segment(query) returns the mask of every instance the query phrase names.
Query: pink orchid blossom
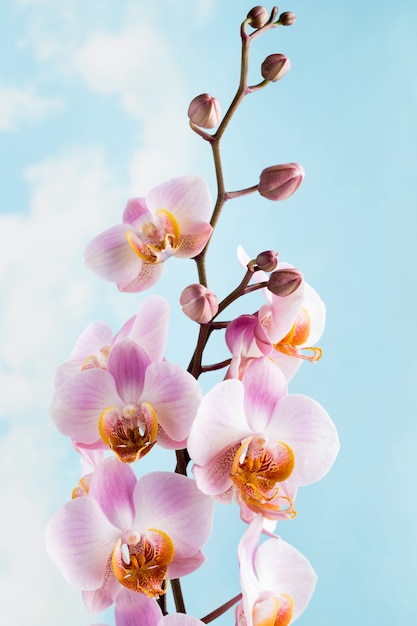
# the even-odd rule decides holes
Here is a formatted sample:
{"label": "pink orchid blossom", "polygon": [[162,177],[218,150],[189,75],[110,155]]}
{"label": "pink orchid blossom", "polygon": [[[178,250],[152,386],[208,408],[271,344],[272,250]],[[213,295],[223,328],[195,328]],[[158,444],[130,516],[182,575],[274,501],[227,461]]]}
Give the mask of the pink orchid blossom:
{"label": "pink orchid blossom", "polygon": [[108,357],[112,347],[123,339],[130,339],[142,347],[148,354],[152,361],[162,361],[167,341],[170,306],[166,299],[156,295],[145,298],[140,305],[136,314],[129,319],[115,336],[109,325],[102,322],[94,322],[87,327],[78,339],[67,361],[57,368],[55,379],[55,386],[57,387],[64,383],[68,378],[82,370],[97,368],[107,369]]}
{"label": "pink orchid blossom", "polygon": [[249,525],[239,544],[238,552],[240,567],[240,574],[242,593],[242,599],[236,609],[236,626],[264,626],[268,624],[276,626],[287,626],[298,618],[306,608],[313,594],[317,579],[316,575],[309,561],[298,551],[294,547],[277,537],[271,538],[258,546],[262,525],[262,516],[258,515]]}
{"label": "pink orchid blossom", "polygon": [[276,520],[295,516],[293,504],[297,488],[318,481],[329,471],[338,453],[339,443],[336,428],[323,407],[312,399],[300,394],[287,394],[287,382],[281,370],[267,359],[255,359],[248,365],[242,380],[228,379],[218,384],[204,396],[191,430],[188,442],[189,455],[194,462],[193,471],[198,486],[203,492],[227,502],[234,496],[240,506],[242,519],[248,523],[259,511],[266,519]]}
{"label": "pink orchid blossom", "polygon": [[109,457],[98,466],[93,474],[87,496],[73,499],[56,512],[49,522],[46,531],[46,545],[48,553],[58,566],[68,583],[82,589],[84,602],[91,612],[102,612],[116,600],[121,587],[156,598],[165,593],[168,580],[186,575],[196,570],[205,561],[201,549],[210,535],[213,515],[213,500],[201,493],[192,479],[172,472],[154,472],[137,479],[131,467],[122,463],[116,457]]}
{"label": "pink orchid blossom", "polygon": [[163,448],[180,449],[185,447],[187,438],[201,399],[201,392],[196,380],[179,366],[166,361],[152,362],[147,352],[136,343],[128,339],[122,339],[114,345],[108,356],[107,369],[97,367],[84,370],[72,376],[56,389],[50,411],[58,430],[75,441],[79,447],[94,448],[110,448],[124,461],[130,463],[144,456],[157,441]]}
{"label": "pink orchid blossom", "polygon": [[145,198],[133,198],[128,202],[123,214],[123,223],[107,230],[93,239],[87,247],[85,254],[85,261],[88,268],[104,279],[116,283],[119,290],[125,292],[139,292],[151,287],[159,280],[163,269],[163,262],[173,255],[179,258],[193,258],[204,248],[212,232],[209,222],[212,206],[207,183],[203,178],[196,176],[186,176],[172,179],[152,189]]}
{"label": "pink orchid blossom", "polygon": [[[255,315],[241,315],[229,324],[226,333],[226,342],[233,355],[228,377],[240,378],[251,360],[263,356],[274,360],[284,373],[288,381],[294,376],[304,360],[315,362],[321,357],[322,350],[314,345],[320,338],[324,330],[325,322],[325,305],[317,293],[306,281],[302,280],[300,286],[290,295],[283,297],[274,295],[268,289],[262,289],[267,301]],[[242,265],[246,266],[250,259],[240,247],[237,254]],[[259,270],[253,277],[256,282],[267,280],[267,275]],[[279,262],[276,270],[294,267],[289,263]]]}

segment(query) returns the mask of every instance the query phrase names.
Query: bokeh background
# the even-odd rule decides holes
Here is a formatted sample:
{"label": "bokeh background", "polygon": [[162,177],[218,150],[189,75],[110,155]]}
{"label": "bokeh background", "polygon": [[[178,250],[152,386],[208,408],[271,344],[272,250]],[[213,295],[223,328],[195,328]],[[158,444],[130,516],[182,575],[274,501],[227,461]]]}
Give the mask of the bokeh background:
{"label": "bokeh background", "polygon": [[[275,204],[256,196],[228,203],[213,239],[208,261],[209,286],[222,298],[242,277],[235,250],[240,243],[252,257],[264,249],[278,249],[281,258],[298,267],[327,303],[327,328],[320,344],[325,354],[316,366],[306,363],[291,383],[291,390],[312,396],[325,406],[338,427],[342,446],[336,465],[323,481],[298,492],[296,520],[280,523],[279,533],[311,559],[319,577],[316,593],[299,626],[369,624],[384,626],[415,623],[417,570],[417,361],[414,341],[416,332],[417,146],[417,6],[414,0],[349,2],[287,0],[279,9],[296,11],[298,18],[294,27],[276,29],[255,41],[250,66],[251,83],[260,82],[259,64],[269,53],[282,52],[291,58],[292,68],[282,81],[245,99],[222,144],[226,185],[231,191],[257,183],[259,172],[270,164],[298,161],[307,169],[303,185],[291,199]],[[144,195],[154,185],[173,176],[194,173],[206,176],[214,196],[215,185],[209,147],[189,130],[186,113],[190,100],[199,93],[212,92],[226,109],[237,87],[240,51],[239,25],[252,5],[244,0],[145,1],[139,0],[2,0],[0,7],[0,498],[0,589],[2,622],[19,626],[88,626],[94,623],[112,624],[112,614],[92,616],[85,611],[79,591],[68,586],[44,551],[43,532],[48,519],[68,498],[81,473],[78,459],[66,440],[56,432],[48,415],[55,366],[65,360],[80,332],[93,320],[108,321],[116,331],[136,310],[144,295],[119,294],[113,285],[102,282],[83,267],[82,252],[92,236],[119,221],[127,198]],[[218,506],[205,567],[183,581],[188,612],[200,618],[239,592],[236,547],[243,529],[236,506]],[[194,263],[171,260],[153,293],[161,293],[173,303],[167,357],[187,366],[198,330],[182,314],[177,300],[183,287],[196,279]],[[173,469],[172,453],[159,452],[144,460],[138,474],[157,467]],[[219,338],[207,360],[228,356]],[[255,300],[238,304],[237,313],[253,310]],[[234,625],[233,610],[215,624]],[[201,381],[205,389],[221,378],[219,374]]]}

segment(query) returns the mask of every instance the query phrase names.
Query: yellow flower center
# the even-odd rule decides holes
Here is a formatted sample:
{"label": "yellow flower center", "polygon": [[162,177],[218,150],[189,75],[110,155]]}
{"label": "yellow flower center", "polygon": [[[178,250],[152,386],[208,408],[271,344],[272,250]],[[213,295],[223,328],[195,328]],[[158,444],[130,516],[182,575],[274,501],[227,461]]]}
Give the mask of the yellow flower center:
{"label": "yellow flower center", "polygon": [[120,411],[112,406],[105,409],[100,417],[98,426],[100,435],[105,444],[109,446],[123,462],[131,463],[145,456],[151,449],[156,442],[158,427],[158,422],[156,414],[152,406],[147,403],[143,403],[139,406],[134,403],[129,403]]}
{"label": "yellow flower center", "polygon": [[286,496],[280,496],[277,484],[287,479],[291,474],[294,468],[294,454],[291,448],[286,443],[279,441],[273,444],[266,445],[266,440],[261,437],[249,437],[243,441],[235,454],[231,474],[231,479],[235,487],[235,494],[238,502],[242,501],[255,513],[261,512],[265,517],[275,519],[273,514],[284,509],[290,516],[295,516],[292,500]]}
{"label": "yellow flower center", "polygon": [[118,581],[130,590],[143,593],[150,597],[157,597],[164,594],[167,588],[166,574],[168,566],[174,558],[174,545],[170,537],[161,530],[149,529],[142,535],[133,530],[126,531],[116,544],[112,554],[112,568]]}
{"label": "yellow flower center", "polygon": [[159,209],[155,215],[155,222],[149,222],[143,225],[140,232],[131,230],[126,232],[126,237],[129,244],[133,250],[144,262],[153,264],[162,262],[172,255],[179,246],[181,238],[181,232],[178,222],[172,214],[164,209]]}
{"label": "yellow flower center", "polygon": [[[276,350],[284,354],[313,362],[318,361],[322,355],[322,350],[318,347],[309,347],[303,346],[307,341],[309,337],[311,324],[310,319],[310,314],[305,308],[301,308],[291,329],[287,335],[277,343],[272,345]],[[312,354],[306,354],[305,351],[310,351]]]}

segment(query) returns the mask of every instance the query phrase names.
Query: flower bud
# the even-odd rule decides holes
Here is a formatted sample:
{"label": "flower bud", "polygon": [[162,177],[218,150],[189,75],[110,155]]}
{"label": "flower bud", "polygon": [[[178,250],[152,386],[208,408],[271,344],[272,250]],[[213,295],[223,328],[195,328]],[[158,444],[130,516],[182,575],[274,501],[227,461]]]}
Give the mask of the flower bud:
{"label": "flower bud", "polygon": [[279,23],[284,26],[290,26],[295,23],[296,19],[296,14],[292,12],[283,12],[279,17]]}
{"label": "flower bud", "polygon": [[219,122],[221,117],[221,113],[219,101],[214,97],[209,94],[205,93],[194,98],[191,102],[188,109],[188,115],[191,121],[196,125],[202,128],[209,129],[214,128]]}
{"label": "flower bud", "polygon": [[270,250],[262,252],[256,258],[257,269],[266,272],[272,272],[276,267],[278,263],[278,252]]}
{"label": "flower bud", "polygon": [[274,295],[282,297],[288,296],[297,290],[303,279],[301,272],[294,268],[288,268],[275,271],[270,275],[267,287]]}
{"label": "flower bud", "polygon": [[261,28],[267,22],[269,17],[269,13],[265,7],[261,6],[256,6],[250,10],[246,17],[250,19],[250,26],[255,29]]}
{"label": "flower bud", "polygon": [[290,59],[283,54],[272,54],[267,57],[264,61],[261,66],[261,73],[264,79],[275,82],[281,79],[289,70],[291,66]]}
{"label": "flower bud", "polygon": [[216,295],[200,284],[191,284],[184,289],[180,297],[180,302],[183,312],[191,319],[201,324],[208,323],[216,314],[218,310],[218,301]]}
{"label": "flower bud", "polygon": [[258,189],[260,195],[270,200],[277,201],[285,200],[295,192],[301,184],[305,174],[304,168],[299,164],[293,162],[288,164],[284,164],[271,166],[263,170],[261,174]]}

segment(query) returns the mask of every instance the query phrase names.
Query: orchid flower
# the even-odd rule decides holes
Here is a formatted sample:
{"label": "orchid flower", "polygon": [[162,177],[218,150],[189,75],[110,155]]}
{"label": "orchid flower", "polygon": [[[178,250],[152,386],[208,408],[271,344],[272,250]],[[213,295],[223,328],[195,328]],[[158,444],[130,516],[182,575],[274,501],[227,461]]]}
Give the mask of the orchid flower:
{"label": "orchid flower", "polygon": [[254,359],[248,366],[242,380],[228,379],[216,385],[204,396],[191,430],[188,442],[189,455],[194,462],[193,471],[198,487],[204,492],[224,501],[230,501],[234,495],[240,506],[242,519],[248,523],[259,511],[266,519],[275,520],[294,516],[293,502],[298,487],[312,483],[322,478],[330,469],[338,453],[339,443],[336,428],[323,407],[311,398],[300,394],[287,394],[287,382],[279,368],[266,358]]}
{"label": "orchid flower", "polygon": [[160,277],[163,269],[163,262],[172,256],[187,259],[195,257],[205,246],[212,232],[212,228],[209,223],[211,212],[211,200],[207,184],[203,178],[196,176],[185,176],[172,179],[152,189],[145,198],[134,198],[129,200],[123,214],[123,223],[107,230],[93,239],[85,250],[85,260],[87,267],[104,279],[116,283],[119,290],[125,292],[140,292],[154,285]]}
{"label": "orchid flower", "polygon": [[[241,378],[245,368],[252,359],[263,356],[273,359],[282,370],[289,381],[300,367],[303,360],[315,362],[321,357],[322,350],[314,345],[320,338],[323,332],[325,323],[325,305],[317,293],[304,279],[298,288],[291,294],[285,297],[274,295],[267,289],[262,289],[267,301],[255,315],[241,315],[229,324],[226,333],[226,342],[233,355],[228,377]],[[242,265],[246,266],[250,258],[240,247],[237,254]],[[259,270],[254,276],[256,283],[267,279],[267,275]],[[279,262],[276,270],[294,268],[289,263]]]}
{"label": "orchid flower", "polygon": [[145,298],[140,305],[136,315],[129,319],[115,336],[109,325],[102,322],[94,322],[87,327],[78,339],[67,361],[57,368],[55,379],[55,387],[60,386],[71,376],[82,370],[98,367],[106,370],[111,347],[120,341],[127,338],[135,342],[145,350],[153,361],[162,361],[167,340],[170,305],[166,299],[156,295]]}
{"label": "orchid flower", "polygon": [[239,544],[238,552],[242,593],[242,599],[236,609],[236,626],[287,626],[298,618],[308,605],[315,588],[317,577],[309,561],[298,551],[294,547],[277,537],[270,538],[259,546],[258,544],[262,528],[262,516],[258,515],[249,525]]}
{"label": "orchid flower", "polygon": [[102,611],[113,603],[122,586],[133,591],[155,598],[165,593],[168,580],[186,575],[196,570],[205,561],[201,549],[207,540],[211,531],[213,508],[213,500],[201,493],[192,479],[170,472],[154,472],[137,479],[131,467],[122,463],[116,457],[109,457],[98,466],[92,476],[88,495],[71,500],[54,514],[46,528],[46,541],[47,551],[61,570],[68,583],[82,589],[85,602],[90,611]]}
{"label": "orchid flower", "polygon": [[114,345],[108,356],[107,369],[97,367],[84,370],[72,376],[56,389],[50,411],[58,430],[73,439],[78,446],[90,448],[111,448],[123,462],[132,462],[147,454],[156,442],[165,448],[174,449],[184,448],[193,421],[201,399],[201,392],[196,380],[179,366],[166,361],[152,362],[146,351],[130,339],[122,339]]}

